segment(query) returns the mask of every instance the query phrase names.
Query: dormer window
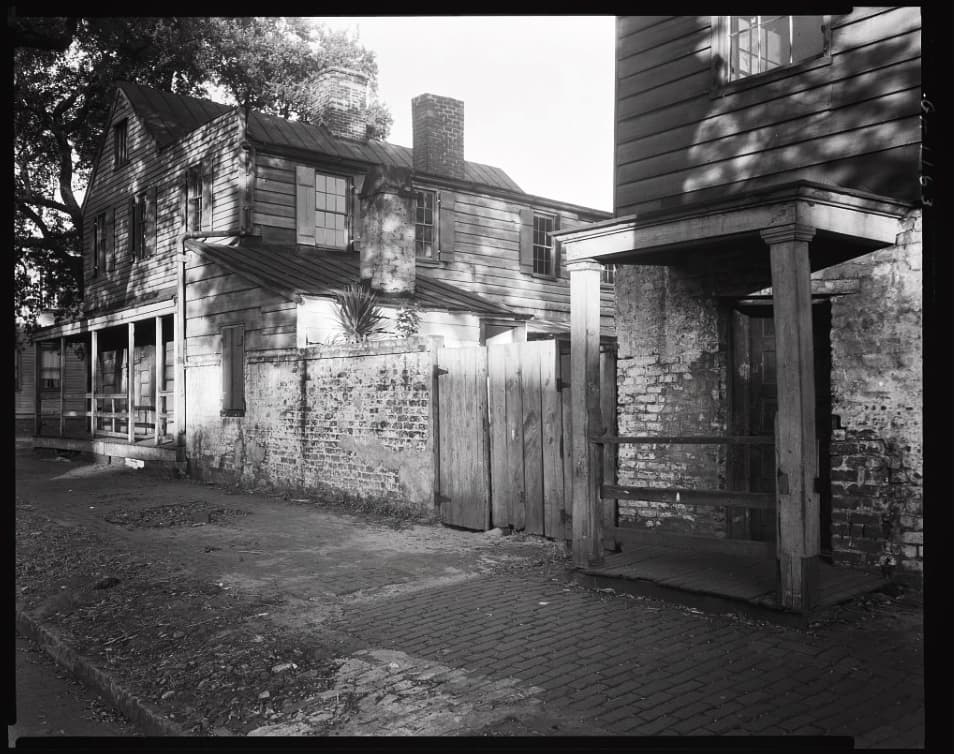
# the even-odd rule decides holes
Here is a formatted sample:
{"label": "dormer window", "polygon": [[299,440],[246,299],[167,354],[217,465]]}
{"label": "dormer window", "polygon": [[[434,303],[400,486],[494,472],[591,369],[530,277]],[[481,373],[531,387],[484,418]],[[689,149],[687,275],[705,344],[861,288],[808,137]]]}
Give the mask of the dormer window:
{"label": "dormer window", "polygon": [[114,160],[114,167],[118,168],[124,165],[128,162],[128,119],[124,119],[114,125],[113,130]]}

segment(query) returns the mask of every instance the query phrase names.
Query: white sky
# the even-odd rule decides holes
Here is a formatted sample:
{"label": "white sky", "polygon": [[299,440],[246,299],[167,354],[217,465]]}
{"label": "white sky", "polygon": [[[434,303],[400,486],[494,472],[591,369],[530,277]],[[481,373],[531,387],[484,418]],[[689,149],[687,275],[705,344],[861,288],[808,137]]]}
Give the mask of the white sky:
{"label": "white sky", "polygon": [[388,106],[394,120],[388,142],[412,147],[411,98],[425,92],[456,98],[464,102],[465,159],[500,167],[528,193],[608,211],[612,210],[614,59],[614,20],[612,16],[504,16],[458,17],[346,17],[314,19],[333,28],[357,29],[360,43],[377,54],[379,98]]}

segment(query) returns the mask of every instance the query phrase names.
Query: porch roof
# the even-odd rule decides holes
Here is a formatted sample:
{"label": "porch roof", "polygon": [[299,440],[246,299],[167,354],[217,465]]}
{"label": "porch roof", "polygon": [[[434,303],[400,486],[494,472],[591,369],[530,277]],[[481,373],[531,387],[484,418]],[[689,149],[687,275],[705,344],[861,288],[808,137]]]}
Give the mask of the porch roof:
{"label": "porch roof", "polygon": [[[334,297],[349,284],[358,282],[360,278],[359,254],[328,251],[291,244],[264,243],[255,240],[234,238],[224,243],[210,243],[197,240],[186,240],[187,247],[240,276],[291,300],[299,300],[303,296]],[[447,283],[418,275],[415,281],[415,292],[413,298],[422,308],[429,310],[473,313],[483,316],[501,317],[509,319],[527,319],[528,315],[520,314],[473,293],[467,292]],[[387,304],[390,297],[382,295],[382,303]]]}
{"label": "porch roof", "polygon": [[769,246],[760,238],[762,232],[794,225],[810,227],[815,230],[810,253],[811,270],[821,269],[882,247],[893,245],[900,230],[898,220],[910,209],[910,205],[882,196],[806,181],[798,181],[770,189],[739,195],[723,202],[688,205],[591,224],[582,229],[556,232],[552,235],[563,243],[568,264],[585,258],[615,264],[666,265],[680,261],[693,251],[705,249],[706,257],[729,251],[767,257]]}

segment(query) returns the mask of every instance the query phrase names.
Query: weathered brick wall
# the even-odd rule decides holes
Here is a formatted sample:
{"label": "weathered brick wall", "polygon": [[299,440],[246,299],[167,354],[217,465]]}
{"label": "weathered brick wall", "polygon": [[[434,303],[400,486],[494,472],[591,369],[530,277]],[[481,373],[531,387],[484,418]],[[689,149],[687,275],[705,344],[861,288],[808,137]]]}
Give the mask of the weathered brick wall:
{"label": "weathered brick wall", "polygon": [[[616,279],[618,356],[617,369],[619,434],[624,435],[697,435],[725,433],[726,423],[726,372],[725,317],[716,301],[705,289],[703,276],[682,267],[619,266]],[[724,451],[720,446],[690,445],[626,445],[619,448],[618,479],[624,485],[713,489],[723,487]],[[621,526],[658,527],[662,530],[724,535],[724,510],[719,508],[672,505],[620,500],[619,517]]]}
{"label": "weathered brick wall", "polygon": [[921,218],[919,210],[904,220],[898,244],[825,271],[827,278],[854,278],[860,280],[860,292],[832,299],[832,412],[841,425],[833,431],[831,451],[833,515],[833,547],[837,561],[866,567],[885,566],[913,576],[921,572],[923,555],[922,462],[922,415],[923,411],[921,329]]}
{"label": "weathered brick wall", "polygon": [[[424,337],[359,346],[314,347],[248,355],[246,370],[246,413],[244,417],[218,417],[218,412],[191,406],[189,436],[190,466],[198,476],[236,481],[249,486],[274,486],[328,497],[347,496],[425,514],[433,513],[434,468],[431,426],[433,357],[432,342]],[[219,380],[218,364],[189,370],[189,387]]]}

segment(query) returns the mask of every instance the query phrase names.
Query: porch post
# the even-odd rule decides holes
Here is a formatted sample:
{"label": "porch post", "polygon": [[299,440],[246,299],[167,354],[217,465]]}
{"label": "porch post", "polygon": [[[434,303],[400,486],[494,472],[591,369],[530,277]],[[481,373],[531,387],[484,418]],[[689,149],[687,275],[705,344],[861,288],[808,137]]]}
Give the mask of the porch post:
{"label": "porch post", "polygon": [[793,225],[764,231],[760,234],[770,248],[770,253],[777,362],[778,405],[776,436],[777,559],[779,598],[783,607],[800,612],[808,611],[817,601],[820,542],[819,525],[819,496],[816,490],[817,464],[816,451],[814,371],[810,281],[809,243],[816,231],[812,226]]}
{"label": "porch post", "polygon": [[58,437],[63,437],[65,428],[65,399],[66,381],[65,358],[65,337],[61,336],[59,340],[59,427]]}
{"label": "porch post", "polygon": [[97,392],[98,366],[98,330],[91,330],[91,347],[90,351],[91,365],[91,380],[90,391],[91,395],[90,412],[90,432],[91,438],[95,438],[97,422],[96,414],[98,401],[96,396]]}
{"label": "porch post", "polygon": [[174,423],[177,447],[183,447],[185,443],[186,398],[185,359],[185,321],[186,313],[185,302],[186,280],[185,264],[186,254],[183,249],[176,263],[177,281],[177,289],[174,318]]}
{"label": "porch post", "polygon": [[133,365],[134,359],[135,323],[131,321],[128,325],[127,376],[127,434],[129,443],[134,445],[135,439],[135,422],[134,399],[135,395],[134,380],[134,369]]}
{"label": "porch post", "polygon": [[600,448],[590,442],[590,435],[603,433],[600,403],[600,290],[601,264],[592,259],[583,259],[566,264],[570,275],[571,307],[571,369],[570,373],[572,452],[572,546],[574,563],[579,567],[602,562],[602,528],[599,490]]}
{"label": "porch post", "polygon": [[154,392],[154,443],[158,447],[160,436],[160,413],[161,399],[160,394],[164,370],[164,350],[162,342],[162,319],[160,315],[155,318],[155,369]]}
{"label": "porch post", "polygon": [[41,426],[41,357],[42,351],[39,340],[33,340],[34,356],[34,382],[33,386],[34,392],[34,437],[40,436]]}

